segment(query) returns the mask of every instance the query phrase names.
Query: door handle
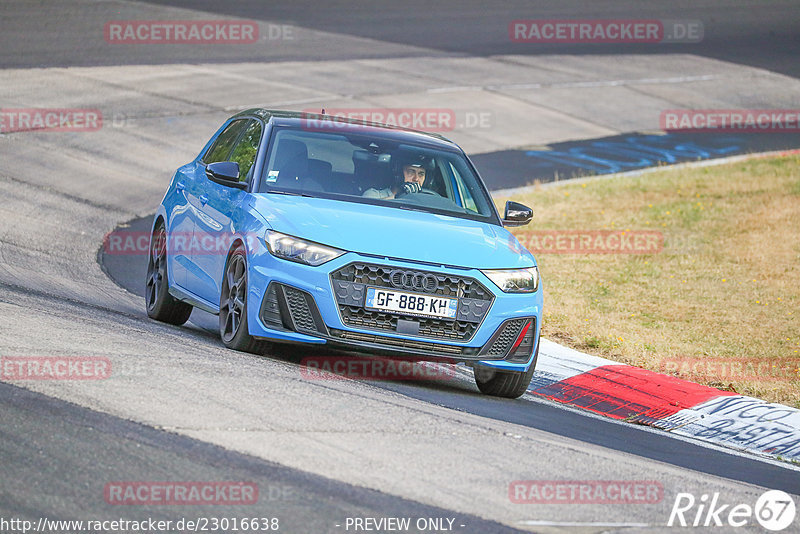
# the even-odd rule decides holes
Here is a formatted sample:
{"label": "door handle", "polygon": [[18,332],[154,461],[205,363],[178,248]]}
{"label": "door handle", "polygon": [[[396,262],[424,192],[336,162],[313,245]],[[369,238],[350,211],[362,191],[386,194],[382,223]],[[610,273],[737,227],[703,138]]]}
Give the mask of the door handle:
{"label": "door handle", "polygon": [[199,198],[201,204],[205,205],[208,201],[208,197],[204,195],[201,195]]}
{"label": "door handle", "polygon": [[179,192],[184,192],[185,190],[185,184],[182,182],[177,182],[176,185],[176,190]]}

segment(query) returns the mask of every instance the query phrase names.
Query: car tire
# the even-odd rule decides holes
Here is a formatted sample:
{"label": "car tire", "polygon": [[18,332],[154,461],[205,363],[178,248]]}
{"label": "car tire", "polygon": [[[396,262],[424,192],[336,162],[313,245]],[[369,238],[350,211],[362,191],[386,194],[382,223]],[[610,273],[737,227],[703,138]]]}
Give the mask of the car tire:
{"label": "car tire", "polygon": [[487,395],[514,399],[520,397],[527,391],[533,376],[538,358],[538,343],[537,345],[536,352],[529,370],[523,372],[498,370],[485,366],[477,366],[473,369],[475,381],[477,386],[481,392]]}
{"label": "car tire", "polygon": [[175,325],[183,325],[189,318],[192,311],[192,306],[176,299],[169,292],[169,285],[167,267],[167,237],[163,223],[159,222],[156,227],[151,238],[145,287],[146,310],[149,317],[156,320]]}
{"label": "car tire", "polygon": [[257,354],[264,354],[268,349],[270,344],[252,337],[249,333],[247,314],[247,258],[244,250],[239,246],[229,257],[225,267],[221,288],[219,322],[220,336],[224,345],[230,349]]}

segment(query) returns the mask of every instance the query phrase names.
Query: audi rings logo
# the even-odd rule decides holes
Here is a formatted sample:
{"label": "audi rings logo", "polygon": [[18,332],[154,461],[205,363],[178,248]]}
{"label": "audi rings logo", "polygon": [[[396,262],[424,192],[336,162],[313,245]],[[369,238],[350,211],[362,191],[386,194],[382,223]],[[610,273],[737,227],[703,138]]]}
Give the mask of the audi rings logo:
{"label": "audi rings logo", "polygon": [[393,287],[428,292],[435,292],[438,288],[439,284],[437,279],[434,275],[421,273],[411,271],[395,270],[390,273],[390,281]]}

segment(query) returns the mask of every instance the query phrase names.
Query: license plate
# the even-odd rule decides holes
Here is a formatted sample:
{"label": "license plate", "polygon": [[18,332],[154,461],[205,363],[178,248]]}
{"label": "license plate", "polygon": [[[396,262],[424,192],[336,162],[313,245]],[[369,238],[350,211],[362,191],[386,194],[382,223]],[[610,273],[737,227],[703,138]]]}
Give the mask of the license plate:
{"label": "license plate", "polygon": [[431,295],[403,292],[372,287],[367,287],[365,308],[411,315],[451,319],[455,318],[459,299]]}

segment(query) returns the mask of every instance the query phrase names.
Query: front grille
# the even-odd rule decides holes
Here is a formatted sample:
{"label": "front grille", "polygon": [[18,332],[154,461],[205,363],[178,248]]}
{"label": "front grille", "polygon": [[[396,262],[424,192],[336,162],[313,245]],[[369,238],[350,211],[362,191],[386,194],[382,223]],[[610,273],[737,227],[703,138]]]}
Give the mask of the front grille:
{"label": "front grille", "polygon": [[[395,267],[356,262],[347,265],[332,273],[332,279],[363,284],[372,286],[393,288],[424,293],[429,293],[458,298],[465,298],[488,301],[493,301],[494,295],[476,280],[468,277],[417,270],[405,269]],[[415,274],[425,277],[434,277],[437,283],[435,291],[428,291],[424,285],[418,288],[408,287],[400,287],[396,276],[394,285],[392,281],[392,273],[397,271],[411,275]]]}
{"label": "front grille", "polygon": [[[363,329],[396,332],[399,319],[416,322],[419,326],[418,336],[451,341],[468,341],[473,337],[494,300],[494,295],[475,279],[456,275],[378,265],[354,261],[331,274],[332,285],[343,324]],[[425,293],[458,298],[459,304],[456,319],[427,318],[397,313],[368,310],[364,307],[367,286],[389,288],[419,293]]]}

